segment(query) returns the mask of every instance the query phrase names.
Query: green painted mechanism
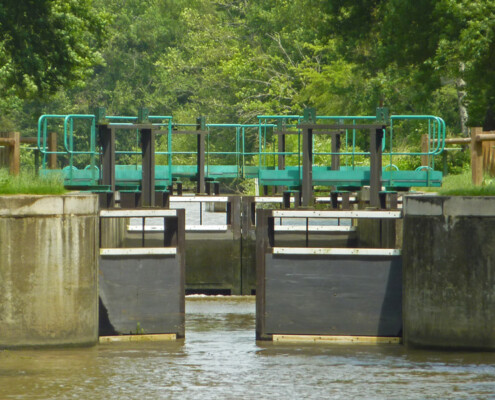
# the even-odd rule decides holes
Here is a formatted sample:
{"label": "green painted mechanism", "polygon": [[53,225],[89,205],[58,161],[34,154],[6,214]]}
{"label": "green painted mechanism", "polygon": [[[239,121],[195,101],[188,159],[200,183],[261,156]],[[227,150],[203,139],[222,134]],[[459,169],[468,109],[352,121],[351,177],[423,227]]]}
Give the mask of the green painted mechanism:
{"label": "green painted mechanism", "polygon": [[[441,186],[442,172],[434,170],[434,156],[442,153],[445,142],[445,123],[441,118],[430,115],[389,115],[386,108],[378,108],[375,116],[317,116],[315,109],[305,109],[303,115],[260,115],[257,124],[207,124],[203,116],[194,124],[174,123],[172,116],[151,116],[146,108],[139,109],[138,116],[108,116],[102,107],[95,109],[93,114],[43,115],[38,120],[38,147],[42,156],[40,174],[62,173],[68,188],[84,188],[95,191],[104,191],[109,189],[100,185],[101,177],[101,149],[97,135],[97,125],[104,123],[115,130],[117,136],[115,177],[117,189],[139,190],[141,183],[141,154],[138,124],[152,125],[156,129],[155,176],[157,188],[167,187],[175,180],[186,178],[195,179],[197,175],[195,130],[207,131],[205,147],[205,176],[209,181],[225,178],[257,178],[260,185],[298,187],[302,181],[302,160],[301,123],[346,125],[346,129],[341,130],[341,146],[338,152],[331,152],[330,140],[313,139],[313,185],[345,187],[361,187],[369,184],[369,152],[357,146],[359,135],[365,134],[358,128],[358,124],[383,123],[387,125],[382,144],[382,158],[383,162],[382,181],[383,185],[390,188],[403,188],[429,186]],[[413,121],[428,137],[434,145],[425,152],[397,150],[393,140],[401,136],[401,131],[406,121]],[[396,160],[412,157],[418,158],[428,158],[428,164],[413,170],[399,171]],[[59,131],[57,146],[50,148],[48,138],[51,131]],[[48,169],[48,158],[54,154],[58,160],[58,169]],[[339,156],[340,166],[338,170],[331,170],[329,158]],[[286,145],[282,151],[278,145],[283,135]],[[174,132],[190,131],[192,135],[178,135]],[[348,125],[356,125],[357,129],[350,129]],[[132,129],[123,129],[128,124]]]}

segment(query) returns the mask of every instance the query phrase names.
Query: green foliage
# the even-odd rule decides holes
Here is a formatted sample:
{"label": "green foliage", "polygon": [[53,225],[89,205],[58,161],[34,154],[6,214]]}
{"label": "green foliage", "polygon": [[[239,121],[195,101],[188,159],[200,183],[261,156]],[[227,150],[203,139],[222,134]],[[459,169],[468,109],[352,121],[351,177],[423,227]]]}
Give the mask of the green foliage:
{"label": "green foliage", "polygon": [[0,42],[0,89],[15,88],[22,97],[49,94],[60,88],[81,84],[91,76],[93,66],[103,61],[100,54],[96,49],[101,43],[104,33],[105,15],[93,8],[91,0],[35,0],[17,1],[7,0],[0,5],[0,28],[2,35]]}
{"label": "green foliage", "polygon": [[0,194],[4,195],[23,194],[34,194],[38,195],[47,194],[63,194],[67,192],[64,187],[62,177],[54,174],[41,177],[34,176],[33,174],[23,173],[15,177],[8,174],[8,171],[4,170],[0,170]]}
{"label": "green foliage", "polygon": [[[206,114],[208,122],[255,122],[258,114],[300,114],[306,106],[316,107],[318,115],[373,115],[376,107],[382,103],[395,114],[434,114],[445,118],[450,135],[457,136],[461,130],[460,103],[467,107],[471,125],[481,125],[487,109],[495,107],[495,70],[492,65],[495,43],[495,3],[478,0],[358,0],[350,2],[319,0],[191,0],[49,0],[16,2],[9,0],[0,4],[0,92],[0,131],[20,130],[26,136],[34,136],[37,118],[43,113],[87,113],[93,105],[105,106],[109,115],[136,115],[138,107],[147,106],[153,115],[173,115],[175,122],[194,122],[197,116]],[[396,137],[398,149],[418,149],[423,128],[404,124]],[[233,135],[220,131],[210,135],[210,150],[224,151],[233,149]],[[120,134],[117,146],[124,149],[138,149],[134,136]],[[418,160],[399,156],[392,161],[403,170],[420,165]],[[190,151],[194,148],[187,138],[174,138],[173,150]],[[88,137],[79,126],[75,144],[78,149],[88,149]],[[461,169],[466,157],[448,156],[454,172]],[[248,137],[246,150],[257,151],[257,133],[253,130]],[[288,151],[297,151],[298,145],[292,136],[288,138]],[[173,162],[190,163],[194,156],[185,155]],[[298,156],[287,156],[287,166],[298,162]],[[358,148],[367,149],[366,140],[358,137]],[[328,152],[329,143],[323,140],[317,146]],[[161,139],[158,148],[166,152],[167,144]],[[169,162],[166,155],[157,157],[160,163]],[[247,164],[257,164],[257,157],[249,157]],[[81,156],[77,165],[83,165],[88,159]],[[127,162],[135,162],[138,157],[128,156]]]}
{"label": "green foliage", "polygon": [[140,322],[137,322],[136,326],[136,330],[133,334],[131,331],[131,334],[140,335],[141,335],[145,334],[145,330],[141,327]]}
{"label": "green foliage", "polygon": [[441,195],[452,196],[495,196],[495,181],[491,178],[485,176],[482,186],[473,186],[471,178],[471,171],[467,171],[459,175],[450,175],[443,179],[442,187],[437,192]]}

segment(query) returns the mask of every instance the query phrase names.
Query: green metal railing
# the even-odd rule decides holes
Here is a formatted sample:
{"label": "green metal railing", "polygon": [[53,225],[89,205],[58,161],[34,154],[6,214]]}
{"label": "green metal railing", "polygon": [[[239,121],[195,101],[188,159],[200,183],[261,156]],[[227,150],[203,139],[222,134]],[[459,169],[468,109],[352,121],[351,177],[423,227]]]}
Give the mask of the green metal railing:
{"label": "green metal railing", "polygon": [[[300,174],[302,166],[301,131],[298,127],[303,120],[301,115],[259,115],[257,124],[211,123],[206,125],[205,165],[206,175],[249,177],[256,176],[261,170],[274,169],[277,165],[277,156],[283,155],[292,159],[289,168],[296,168]],[[82,155],[89,156],[89,163],[85,168],[90,170],[90,182],[95,185],[100,177],[98,161],[101,155],[97,140],[97,122],[94,114],[77,114],[61,115],[41,115],[38,121],[38,131],[37,144],[42,157],[42,169],[47,169],[47,157],[52,154],[63,156],[67,164],[63,169],[68,181],[73,182],[77,170],[75,158]],[[385,170],[391,171],[388,175],[391,184],[398,169],[393,159],[400,156],[429,156],[429,165],[422,165],[418,170],[432,171],[434,167],[434,156],[441,153],[445,146],[445,123],[441,118],[430,115],[392,115],[385,130],[382,145],[382,156],[387,161],[384,165]],[[172,181],[174,171],[182,163],[173,161],[178,157],[197,154],[197,150],[178,150],[173,140],[174,131],[182,129],[197,128],[198,124],[174,124],[172,116],[149,116],[148,120],[153,127],[166,137],[166,149],[157,150],[156,155],[165,155],[168,168],[168,180]],[[362,133],[357,129],[344,129],[342,137],[342,148],[336,153],[322,149],[313,153],[314,157],[336,156],[343,157],[344,166],[352,169],[357,167],[357,157],[368,157],[370,152],[357,148],[358,136]],[[423,125],[422,129],[428,132],[428,143],[436,143],[425,152],[417,151],[399,151],[394,141],[399,137],[404,124],[409,121]],[[136,136],[135,149],[119,149],[115,154],[122,155],[141,155],[140,151],[135,150],[139,145],[139,131],[132,128],[139,119],[134,116],[104,116],[106,122],[111,126],[125,128],[127,125]],[[376,116],[316,116],[316,123],[325,123],[353,125],[377,122]],[[285,151],[277,151],[274,131],[283,129],[296,136]],[[49,149],[47,143],[49,127],[55,123],[58,129],[63,129],[63,142],[55,149]],[[217,135],[226,135],[231,149],[220,149],[213,144]],[[83,142],[87,144],[87,148],[81,149],[76,146],[76,131],[83,131]],[[86,124],[81,129],[81,121]],[[318,140],[314,134],[313,141]]]}

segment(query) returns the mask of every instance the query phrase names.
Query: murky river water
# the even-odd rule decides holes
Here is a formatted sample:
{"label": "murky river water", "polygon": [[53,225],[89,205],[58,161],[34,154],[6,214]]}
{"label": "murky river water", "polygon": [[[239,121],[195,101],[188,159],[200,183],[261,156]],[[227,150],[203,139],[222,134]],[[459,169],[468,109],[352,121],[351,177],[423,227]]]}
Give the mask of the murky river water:
{"label": "murky river water", "polygon": [[89,349],[0,351],[0,399],[237,399],[280,398],[393,399],[495,399],[495,353],[461,353],[409,351],[398,345],[376,346],[354,345],[316,345],[255,343],[255,322],[254,297],[196,297],[186,299],[186,340],[178,342],[116,343],[101,345]]}

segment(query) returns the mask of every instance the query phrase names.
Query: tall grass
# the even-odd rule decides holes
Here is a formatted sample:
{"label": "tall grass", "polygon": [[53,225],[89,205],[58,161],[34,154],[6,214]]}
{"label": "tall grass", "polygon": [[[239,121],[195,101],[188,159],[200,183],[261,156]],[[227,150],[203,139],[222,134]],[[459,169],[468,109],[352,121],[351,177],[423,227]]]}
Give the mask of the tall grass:
{"label": "tall grass", "polygon": [[434,188],[428,188],[428,191],[436,191],[439,195],[454,196],[495,196],[495,178],[493,177],[485,176],[481,186],[475,186],[472,184],[471,171],[468,170],[458,175],[449,175],[443,178],[442,187],[438,189]]}
{"label": "tall grass", "polygon": [[66,193],[67,192],[63,184],[63,178],[59,175],[54,174],[52,175],[38,177],[27,173],[22,173],[18,176],[12,176],[5,170],[0,170],[0,194],[6,195],[21,194],[51,194],[53,195]]}

